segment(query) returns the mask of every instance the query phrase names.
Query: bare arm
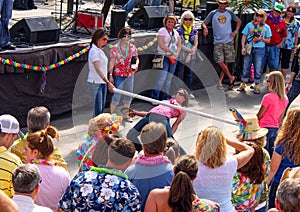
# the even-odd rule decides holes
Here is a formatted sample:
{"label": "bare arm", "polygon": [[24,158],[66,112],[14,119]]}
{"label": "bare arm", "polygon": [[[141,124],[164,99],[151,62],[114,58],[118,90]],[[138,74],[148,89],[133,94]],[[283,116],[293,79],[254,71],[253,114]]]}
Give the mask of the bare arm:
{"label": "bare arm", "polygon": [[293,81],[296,75],[295,71],[294,73],[293,70],[291,70],[291,72],[289,80],[286,86],[286,91],[288,92],[289,91]]}
{"label": "bare arm", "polygon": [[265,106],[261,106],[257,114],[258,120],[260,120],[263,116],[267,108]]}
{"label": "bare arm", "polygon": [[172,133],[174,134],[176,131],[179,125],[182,121],[184,118],[182,115],[179,115],[179,116],[173,124],[172,127]]}
{"label": "bare arm", "polygon": [[169,7],[171,12],[174,13],[174,0],[169,0]]}
{"label": "bare arm", "polygon": [[245,34],[243,34],[241,40],[242,51],[242,55],[246,55],[245,44],[246,39],[247,35]]}
{"label": "bare arm", "polygon": [[203,35],[206,36],[208,35],[207,23],[208,24],[207,22],[204,22],[202,23]]}
{"label": "bare arm", "polygon": [[254,153],[254,149],[251,147],[243,143],[238,141],[234,141],[227,139],[226,140],[227,144],[233,147],[234,148],[239,151],[239,153],[233,156],[237,158],[238,165],[237,169],[241,168],[242,167],[248,163],[248,162],[252,157]]}
{"label": "bare arm", "polygon": [[145,207],[144,212],[153,212],[158,211],[158,210],[155,198],[155,190],[152,190],[149,194],[148,198],[147,199]]}
{"label": "bare arm", "polygon": [[57,212],[63,212],[63,210],[59,208],[58,208]]}
{"label": "bare arm", "polygon": [[236,21],[236,27],[235,31],[234,31],[229,35],[234,38],[239,31],[240,27],[242,23],[240,19],[238,18]]}
{"label": "bare arm", "polygon": [[113,73],[114,68],[115,64],[115,58],[110,58],[109,69],[109,81],[113,84],[114,84]]}
{"label": "bare arm", "polygon": [[18,208],[17,204],[4,193],[1,190],[0,193],[0,211],[11,212],[17,212],[19,211]]}
{"label": "bare arm", "polygon": [[271,182],[279,167],[281,163],[282,159],[282,155],[281,155],[274,151],[272,157],[270,167],[270,171],[269,175],[267,179],[267,184],[268,186]]}
{"label": "bare arm", "polygon": [[108,80],[106,76],[104,76],[104,75],[100,68],[100,61],[94,61],[93,64],[95,68],[97,73],[103,81],[107,84],[110,91],[111,92],[113,93],[113,88],[115,88],[115,86]]}

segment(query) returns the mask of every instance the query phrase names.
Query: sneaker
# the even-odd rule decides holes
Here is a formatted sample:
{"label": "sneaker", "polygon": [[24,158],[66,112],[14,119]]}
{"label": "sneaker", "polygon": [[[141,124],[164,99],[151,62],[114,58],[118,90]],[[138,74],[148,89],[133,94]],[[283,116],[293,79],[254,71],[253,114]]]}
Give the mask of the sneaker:
{"label": "sneaker", "polygon": [[9,45],[2,46],[1,49],[4,50],[15,50],[15,46],[8,44]]}
{"label": "sneaker", "polygon": [[250,85],[250,89],[254,89],[255,87],[255,83],[253,83]]}
{"label": "sneaker", "polygon": [[248,86],[244,83],[241,83],[238,89],[236,90],[239,91],[245,91],[245,88]]}
{"label": "sneaker", "polygon": [[190,100],[191,99],[195,99],[195,97],[191,92],[189,95]]}
{"label": "sneaker", "polygon": [[253,92],[255,94],[260,94],[260,92],[259,85],[255,85]]}

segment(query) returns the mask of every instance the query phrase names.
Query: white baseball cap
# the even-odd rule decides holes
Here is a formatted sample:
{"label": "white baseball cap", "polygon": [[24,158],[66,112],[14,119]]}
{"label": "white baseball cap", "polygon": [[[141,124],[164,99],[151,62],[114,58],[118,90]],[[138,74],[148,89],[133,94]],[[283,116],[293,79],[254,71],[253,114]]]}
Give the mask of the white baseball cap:
{"label": "white baseball cap", "polygon": [[7,133],[9,133],[18,134],[20,130],[19,123],[17,119],[13,116],[11,115],[5,114],[0,116],[0,132]]}

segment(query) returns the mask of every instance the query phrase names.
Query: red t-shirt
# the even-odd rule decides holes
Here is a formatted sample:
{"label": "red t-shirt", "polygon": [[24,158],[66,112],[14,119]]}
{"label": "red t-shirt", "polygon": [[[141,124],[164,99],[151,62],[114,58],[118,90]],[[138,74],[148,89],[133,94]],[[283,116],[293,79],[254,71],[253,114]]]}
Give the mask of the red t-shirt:
{"label": "red t-shirt", "polygon": [[283,37],[287,37],[287,33],[286,26],[285,22],[283,20],[280,22],[276,24],[275,24],[269,19],[267,19],[266,22],[270,27],[272,34],[271,39],[269,44],[266,45],[275,45],[281,42],[281,41]]}

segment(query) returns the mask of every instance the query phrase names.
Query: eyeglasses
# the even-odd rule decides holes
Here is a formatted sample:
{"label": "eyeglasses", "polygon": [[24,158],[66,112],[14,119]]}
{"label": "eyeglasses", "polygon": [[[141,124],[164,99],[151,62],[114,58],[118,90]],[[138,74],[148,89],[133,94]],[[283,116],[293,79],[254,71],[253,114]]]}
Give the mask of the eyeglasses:
{"label": "eyeglasses", "polygon": [[178,92],[176,93],[180,96],[184,96],[183,97],[186,95],[182,92]]}
{"label": "eyeglasses", "polygon": [[193,18],[184,18],[184,21],[193,21]]}
{"label": "eyeglasses", "polygon": [[287,10],[287,12],[296,13],[296,11],[292,10]]}
{"label": "eyeglasses", "polygon": [[260,17],[263,18],[265,16],[261,14],[256,14],[256,17]]}
{"label": "eyeglasses", "polygon": [[125,38],[130,39],[131,37],[131,35],[124,35],[123,38]]}

